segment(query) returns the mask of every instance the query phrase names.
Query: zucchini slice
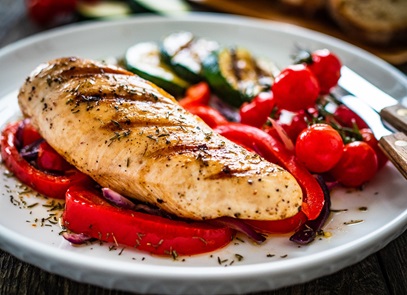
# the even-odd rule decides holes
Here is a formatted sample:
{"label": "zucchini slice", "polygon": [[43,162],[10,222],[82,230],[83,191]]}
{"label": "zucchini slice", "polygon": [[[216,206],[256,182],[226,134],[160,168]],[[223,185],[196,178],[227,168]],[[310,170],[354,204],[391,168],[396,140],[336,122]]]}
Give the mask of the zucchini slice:
{"label": "zucchini slice", "polygon": [[161,0],[157,1],[147,0],[128,0],[126,1],[134,12],[140,13],[141,12],[147,12],[152,13],[150,12],[156,13],[162,15],[178,15],[185,14],[193,10],[192,9],[191,5],[185,1],[181,0]]}
{"label": "zucchini slice", "polygon": [[224,48],[217,52],[211,54],[203,61],[203,72],[206,79],[213,90],[223,100],[233,106],[238,108],[245,102],[249,102],[259,93],[269,89],[273,82],[275,74],[279,71],[273,63],[267,61],[254,58],[248,50],[244,48],[238,47],[236,48]]}
{"label": "zucchini slice", "polygon": [[127,69],[145,79],[150,81],[176,97],[181,97],[190,84],[178,76],[162,61],[158,44],[154,42],[143,42],[134,45],[126,50],[124,60],[124,64]]}
{"label": "zucchini slice", "polygon": [[126,3],[117,1],[107,0],[109,1],[92,2],[78,1],[77,6],[77,11],[80,17],[83,19],[112,18],[116,18],[125,17],[129,16],[132,12]]}
{"label": "zucchini slice", "polygon": [[211,53],[219,49],[219,46],[217,42],[196,37],[193,33],[183,31],[171,34],[165,38],[163,40],[160,48],[163,59],[180,77],[192,83],[197,83],[203,80],[204,78],[202,74],[202,61]]}

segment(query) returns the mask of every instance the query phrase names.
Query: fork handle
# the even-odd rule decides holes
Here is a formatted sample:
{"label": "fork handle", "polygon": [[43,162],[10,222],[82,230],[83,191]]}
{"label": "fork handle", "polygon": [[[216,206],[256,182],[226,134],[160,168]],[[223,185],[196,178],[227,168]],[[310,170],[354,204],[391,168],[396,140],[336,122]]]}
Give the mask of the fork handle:
{"label": "fork handle", "polygon": [[396,133],[384,136],[379,140],[379,145],[381,149],[382,149],[389,159],[405,178],[407,179],[407,135],[402,132],[398,132]]}
{"label": "fork handle", "polygon": [[397,105],[390,106],[385,108],[381,110],[380,114],[381,118],[389,124],[394,128],[407,134],[407,108],[404,106],[400,104],[395,104]]}

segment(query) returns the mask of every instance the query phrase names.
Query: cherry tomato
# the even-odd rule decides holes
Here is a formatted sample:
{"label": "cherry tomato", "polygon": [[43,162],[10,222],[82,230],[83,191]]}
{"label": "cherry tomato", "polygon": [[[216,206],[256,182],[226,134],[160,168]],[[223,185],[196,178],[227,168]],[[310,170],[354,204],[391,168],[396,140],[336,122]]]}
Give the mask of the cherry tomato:
{"label": "cherry tomato", "polygon": [[332,88],[336,86],[340,76],[341,63],[338,57],[327,49],[321,49],[315,51],[311,53],[312,59],[312,63],[308,64],[308,68],[312,71],[318,81],[320,88],[320,94],[328,94]]}
{"label": "cherry tomato", "polygon": [[354,112],[344,105],[339,105],[335,111],[333,115],[335,119],[340,124],[344,127],[354,128],[355,123],[358,128],[358,129],[369,128],[369,127],[363,119]]}
{"label": "cherry tomato", "polygon": [[262,126],[267,122],[267,119],[272,111],[275,105],[272,92],[260,92],[250,103],[244,103],[241,107],[239,111],[240,115],[240,122],[245,124],[260,128]]}
{"label": "cherry tomato", "polygon": [[375,137],[371,129],[367,128],[365,128],[360,130],[361,136],[362,134],[363,141],[370,145],[373,148],[376,153],[378,161],[378,169],[380,169],[388,162],[388,158],[387,157],[381,149],[378,144],[378,141]]}
{"label": "cherry tomato", "polygon": [[343,152],[344,144],[339,133],[329,125],[325,124],[314,124],[301,132],[298,137],[295,148],[297,157],[310,171],[318,173],[326,172],[333,168],[339,161]]}
{"label": "cherry tomato", "polygon": [[331,171],[331,173],[335,179],[339,181],[343,185],[349,187],[358,187],[373,178],[378,169],[378,162],[376,154],[372,147],[365,142],[360,141],[357,141],[346,144],[341,158],[335,167]]}
{"label": "cherry tomato", "polygon": [[76,8],[77,0],[57,0],[59,1],[51,0],[26,0],[26,4],[29,16],[36,23],[42,26],[53,26],[69,22],[73,19],[75,10]]}
{"label": "cherry tomato", "polygon": [[289,66],[282,71],[276,78],[274,83],[272,89],[277,107],[294,112],[306,109],[315,105],[320,90],[319,87],[318,82],[313,73],[303,64],[298,64]]}
{"label": "cherry tomato", "polygon": [[308,127],[308,117],[305,111],[301,110],[301,111],[295,113],[289,112],[288,113],[282,112],[277,122],[284,130],[289,137],[292,141],[294,144],[296,141],[298,136],[302,131]]}
{"label": "cherry tomato", "polygon": [[230,228],[197,221],[187,221],[174,220],[158,216],[126,209],[122,209],[111,205],[101,197],[101,192],[92,188],[83,186],[71,186],[66,193],[66,205],[63,217],[64,226],[75,233],[82,233],[103,241],[120,244],[135,248],[141,251],[167,256],[190,255],[209,252],[225,246],[231,241],[233,232]]}

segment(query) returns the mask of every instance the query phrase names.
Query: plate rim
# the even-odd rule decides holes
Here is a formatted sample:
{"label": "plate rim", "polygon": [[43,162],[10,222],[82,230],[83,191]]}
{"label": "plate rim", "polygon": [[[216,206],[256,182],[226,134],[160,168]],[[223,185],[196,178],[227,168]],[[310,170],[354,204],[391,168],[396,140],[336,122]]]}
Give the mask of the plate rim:
{"label": "plate rim", "polygon": [[[369,57],[371,61],[392,74],[398,79],[407,84],[407,77],[398,70],[379,58],[353,45],[327,35],[304,28],[289,24],[255,18],[207,13],[192,13],[185,16],[171,17],[146,15],[133,17],[121,20],[93,21],[73,24],[53,29],[30,36],[0,48],[0,60],[15,50],[27,47],[37,42],[51,39],[61,34],[85,30],[91,31],[102,26],[119,26],[148,21],[153,22],[158,21],[204,21],[208,19],[216,23],[222,22],[227,23],[238,21],[257,26],[263,24],[278,26],[283,30],[289,31],[293,30],[303,32],[315,36],[319,39],[329,40],[339,47],[352,49],[353,53],[358,56]],[[201,282],[209,279],[218,280],[217,276],[222,274],[223,278],[237,280],[243,277],[252,277],[268,275],[276,270],[270,271],[269,265],[276,262],[266,262],[268,263],[249,265],[238,265],[228,268],[211,267],[207,266],[203,267],[143,265],[144,270],[132,269],[138,271],[129,273],[144,278],[146,270],[151,271],[147,276],[154,274],[163,279],[174,279],[173,273],[185,275],[189,278]],[[407,229],[407,209],[404,212],[387,224],[364,237],[365,243],[360,244],[360,240],[340,246],[339,250],[347,254],[351,253],[351,248],[358,245],[363,248],[372,245],[378,236],[387,240],[380,248],[386,245]],[[50,248],[53,256],[58,262],[74,264],[65,257],[59,256],[61,249],[39,243],[35,240],[35,244],[40,246],[35,250],[38,255],[45,255]],[[10,249],[4,246],[4,241],[12,242],[19,235],[0,224],[0,237],[6,237],[0,244],[4,248]],[[314,265],[308,256],[298,258],[294,261],[301,261],[301,267],[312,268]],[[279,267],[289,271],[293,261],[279,261]],[[69,254],[74,256],[74,262],[80,265],[84,255],[70,252]],[[32,240],[22,236],[20,246],[30,249],[24,243]],[[331,260],[334,250],[330,249],[324,252],[326,258]],[[128,262],[118,262],[115,271],[120,272],[119,265],[132,265]],[[106,261],[103,259],[92,267],[96,270]],[[360,255],[356,262],[361,260],[371,253]],[[122,268],[123,274],[129,275],[128,268],[125,272]],[[404,223],[404,227],[396,227],[399,223]],[[67,276],[54,270],[52,272]],[[338,252],[337,246],[334,252]],[[317,255],[313,253],[312,258]]]}

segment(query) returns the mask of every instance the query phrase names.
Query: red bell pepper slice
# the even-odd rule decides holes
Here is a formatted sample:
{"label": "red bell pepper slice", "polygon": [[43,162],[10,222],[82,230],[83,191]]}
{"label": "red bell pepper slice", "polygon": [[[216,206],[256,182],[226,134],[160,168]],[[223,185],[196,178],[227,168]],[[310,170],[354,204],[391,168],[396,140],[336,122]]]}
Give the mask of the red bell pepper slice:
{"label": "red bell pepper slice", "polygon": [[62,172],[73,168],[67,161],[63,158],[45,141],[42,141],[39,146],[37,162],[38,166],[41,170],[56,171]]}
{"label": "red bell pepper slice", "polygon": [[66,192],[66,207],[63,216],[64,225],[70,230],[77,233],[82,233],[100,240],[136,248],[141,251],[159,255],[167,255],[175,257],[179,255],[191,255],[209,252],[227,245],[232,239],[233,231],[227,227],[212,225],[205,222],[193,221],[188,222],[168,219],[163,217],[116,207],[111,205],[101,197],[100,191],[82,186],[73,186]]}
{"label": "red bell pepper slice", "polygon": [[199,83],[191,86],[186,90],[186,94],[185,97],[179,100],[179,104],[184,107],[195,105],[208,105],[210,100],[211,93],[209,85],[205,82],[201,82]]}
{"label": "red bell pepper slice", "polygon": [[62,175],[51,174],[36,168],[27,161],[20,155],[19,150],[16,145],[17,141],[17,133],[22,122],[21,121],[8,124],[1,134],[1,156],[7,168],[22,182],[42,194],[49,197],[63,199],[67,190],[71,185],[81,183],[88,183],[92,180],[88,176],[75,169],[64,171]]}
{"label": "red bell pepper slice", "polygon": [[301,211],[295,215],[289,218],[281,220],[270,221],[262,220],[244,220],[247,224],[260,231],[270,233],[285,233],[294,232],[298,230],[308,219],[306,215]]}
{"label": "red bell pepper slice", "polygon": [[240,118],[241,123],[249,125],[260,128],[265,124],[272,111],[275,106],[275,103],[272,92],[260,92],[251,102],[247,102],[242,105],[239,110]]}
{"label": "red bell pepper slice", "polygon": [[193,114],[198,116],[199,117],[207,124],[212,128],[214,128],[219,125],[228,124],[229,122],[220,112],[213,108],[209,106],[201,105],[188,105],[184,108]]}
{"label": "red bell pepper slice", "polygon": [[18,132],[16,133],[21,133],[16,135],[20,140],[20,141],[22,141],[17,144],[18,147],[23,147],[33,143],[34,142],[39,140],[43,138],[42,137],[38,132],[36,128],[32,125],[30,119],[25,119],[20,123]]}
{"label": "red bell pepper slice", "polygon": [[306,168],[298,161],[293,153],[287,150],[283,144],[264,131],[255,127],[238,123],[230,123],[230,124],[218,126],[215,130],[217,132],[236,143],[250,147],[260,155],[269,161],[279,164],[291,173],[295,177],[302,189],[304,197],[302,207],[302,211],[310,221],[318,217],[323,207],[324,201],[324,194],[318,182]]}

